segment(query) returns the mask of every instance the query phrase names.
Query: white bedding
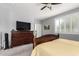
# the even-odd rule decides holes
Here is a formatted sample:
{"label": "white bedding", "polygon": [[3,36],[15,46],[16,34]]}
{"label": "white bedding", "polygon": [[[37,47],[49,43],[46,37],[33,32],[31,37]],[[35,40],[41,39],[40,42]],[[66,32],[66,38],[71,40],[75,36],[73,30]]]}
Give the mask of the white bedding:
{"label": "white bedding", "polygon": [[27,44],[25,45],[19,46],[12,48],[4,50],[1,50],[0,52],[0,56],[30,56],[33,48],[33,44]]}

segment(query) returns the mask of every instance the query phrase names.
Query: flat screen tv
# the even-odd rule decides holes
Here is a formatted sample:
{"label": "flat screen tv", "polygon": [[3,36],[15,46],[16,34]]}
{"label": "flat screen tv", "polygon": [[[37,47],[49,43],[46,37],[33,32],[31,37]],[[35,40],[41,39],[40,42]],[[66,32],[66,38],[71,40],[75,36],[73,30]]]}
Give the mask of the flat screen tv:
{"label": "flat screen tv", "polygon": [[16,21],[16,30],[19,31],[30,31],[31,27],[31,23],[26,22]]}

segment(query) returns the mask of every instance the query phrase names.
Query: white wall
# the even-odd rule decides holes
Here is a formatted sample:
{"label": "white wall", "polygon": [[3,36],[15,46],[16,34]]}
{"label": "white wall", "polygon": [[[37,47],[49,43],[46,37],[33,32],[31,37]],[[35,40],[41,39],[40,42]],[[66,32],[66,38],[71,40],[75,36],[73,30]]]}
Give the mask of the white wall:
{"label": "white wall", "polygon": [[[58,19],[59,18],[61,18],[69,20],[66,18],[66,15],[70,17],[72,20],[72,17],[75,21],[75,18],[79,20],[79,8],[75,8],[77,9],[74,9],[68,12],[61,14],[57,16],[54,17]],[[79,41],[79,35],[77,31],[77,33],[73,32],[74,33],[60,33],[60,38],[62,38],[72,40]],[[78,32],[79,28],[79,26],[78,24],[76,29],[77,29]],[[69,16],[69,14],[70,14],[70,15]],[[63,17],[64,17],[65,18],[63,18]],[[75,27],[76,27],[76,26],[75,25]]]}
{"label": "white wall", "polygon": [[[79,12],[79,8],[75,8],[77,9],[73,9],[69,11],[59,14],[55,16],[54,16],[42,21],[42,35],[46,34],[50,34],[55,33],[55,26],[54,21],[57,17],[58,18],[71,14]],[[50,30],[44,30],[44,25],[50,25]]]}
{"label": "white wall", "polygon": [[0,50],[2,46],[2,39],[1,41],[2,38],[2,34],[1,36],[2,33],[0,31]]}
{"label": "white wall", "polygon": [[[10,21],[10,15],[9,17],[10,13],[10,11],[7,7],[6,9],[5,7],[0,5],[0,31],[2,34],[6,32],[9,32],[11,24]],[[4,39],[2,38],[0,38],[0,41],[4,42]],[[5,44],[1,45],[4,46],[4,45]],[[2,41],[2,39],[3,39],[3,40]]]}
{"label": "white wall", "polygon": [[[53,21],[57,18],[61,18],[67,15],[71,14],[72,15],[73,13],[77,14],[76,13],[78,14],[79,12],[79,8],[78,8],[71,10],[67,12],[60,14],[56,16],[55,16],[43,21],[42,23],[43,25],[46,24],[51,24],[49,25],[53,26],[51,30],[47,31],[44,30],[44,28],[42,34],[48,34],[54,32],[55,28],[53,25],[54,25],[54,22]],[[79,34],[75,34],[69,33],[71,34],[67,33],[69,34],[65,33],[60,33],[60,38],[62,38],[72,40],[79,41]],[[77,16],[79,15],[75,16],[78,18]],[[72,17],[72,16],[71,16],[71,17]]]}
{"label": "white wall", "polygon": [[[49,19],[41,21],[42,23],[42,35],[49,34],[50,34],[54,33],[55,29],[54,24],[54,19],[53,18],[49,18]],[[48,30],[44,30],[44,26],[46,25],[50,25],[50,29]]]}
{"label": "white wall", "polygon": [[6,11],[5,8],[0,8],[0,31],[2,32],[6,31],[6,33],[8,29],[7,29],[9,26],[9,12],[6,8]]}

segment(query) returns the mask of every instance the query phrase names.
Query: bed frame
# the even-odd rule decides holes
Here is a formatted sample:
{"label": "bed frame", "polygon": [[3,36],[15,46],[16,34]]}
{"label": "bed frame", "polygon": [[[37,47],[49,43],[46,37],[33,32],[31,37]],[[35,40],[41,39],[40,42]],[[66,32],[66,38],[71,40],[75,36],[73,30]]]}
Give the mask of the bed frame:
{"label": "bed frame", "polygon": [[36,38],[34,38],[34,39],[33,43],[34,41],[34,47],[42,43],[48,42],[59,38],[59,34],[55,35],[56,34],[47,34],[40,37]]}

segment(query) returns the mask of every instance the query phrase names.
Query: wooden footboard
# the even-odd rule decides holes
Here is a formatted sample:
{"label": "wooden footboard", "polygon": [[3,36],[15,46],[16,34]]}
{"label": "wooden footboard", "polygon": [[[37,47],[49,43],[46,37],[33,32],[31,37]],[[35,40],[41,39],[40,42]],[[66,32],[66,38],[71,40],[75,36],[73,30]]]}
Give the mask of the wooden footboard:
{"label": "wooden footboard", "polygon": [[39,44],[43,43],[54,40],[59,38],[59,33],[58,35],[52,34],[48,34],[41,36],[42,37],[34,38],[34,47]]}

